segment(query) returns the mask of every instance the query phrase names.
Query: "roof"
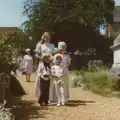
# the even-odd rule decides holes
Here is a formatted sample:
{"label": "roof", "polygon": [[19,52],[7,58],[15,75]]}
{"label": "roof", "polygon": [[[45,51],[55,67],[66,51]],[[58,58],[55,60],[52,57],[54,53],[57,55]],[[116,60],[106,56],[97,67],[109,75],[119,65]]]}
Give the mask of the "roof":
{"label": "roof", "polygon": [[119,48],[120,48],[120,34],[118,34],[114,41],[113,46],[112,45],[111,49],[115,50]]}
{"label": "roof", "polygon": [[113,12],[114,22],[120,22],[120,6],[115,6],[115,8]]}
{"label": "roof", "polygon": [[0,32],[4,32],[11,31],[17,31],[21,30],[17,27],[0,27]]}

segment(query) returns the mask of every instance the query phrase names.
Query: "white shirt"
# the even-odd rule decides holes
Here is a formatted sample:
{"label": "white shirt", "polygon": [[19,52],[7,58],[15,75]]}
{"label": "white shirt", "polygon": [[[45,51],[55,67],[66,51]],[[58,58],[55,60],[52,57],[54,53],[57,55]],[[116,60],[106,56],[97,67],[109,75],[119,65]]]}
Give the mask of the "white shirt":
{"label": "white shirt", "polygon": [[47,70],[46,70],[44,65],[42,61],[39,63],[38,72],[39,77],[40,76],[45,75],[50,75],[50,68],[47,67]]}

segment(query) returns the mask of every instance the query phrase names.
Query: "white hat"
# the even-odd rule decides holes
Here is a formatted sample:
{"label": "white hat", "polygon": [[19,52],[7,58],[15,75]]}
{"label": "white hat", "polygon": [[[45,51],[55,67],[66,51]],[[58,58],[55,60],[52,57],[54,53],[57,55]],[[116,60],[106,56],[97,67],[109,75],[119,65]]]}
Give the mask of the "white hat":
{"label": "white hat", "polygon": [[68,45],[64,42],[59,42],[58,45],[58,49],[61,50],[66,50],[67,46]]}
{"label": "white hat", "polygon": [[26,52],[30,52],[31,51],[28,47],[28,49],[26,49]]}
{"label": "white hat", "polygon": [[60,56],[63,60],[63,55],[61,54],[55,54],[54,57],[54,62],[55,62],[57,57],[59,57]]}

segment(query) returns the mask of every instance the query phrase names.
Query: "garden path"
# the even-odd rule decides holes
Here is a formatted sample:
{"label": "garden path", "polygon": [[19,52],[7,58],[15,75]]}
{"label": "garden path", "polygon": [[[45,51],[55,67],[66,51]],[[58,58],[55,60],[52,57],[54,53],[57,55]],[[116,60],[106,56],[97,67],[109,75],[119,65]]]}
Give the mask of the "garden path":
{"label": "garden path", "polygon": [[21,84],[25,90],[27,94],[23,96],[20,98],[15,98],[13,101],[16,106],[17,106],[15,109],[15,113],[17,116],[17,120],[119,120],[120,118],[120,100],[117,98],[109,98],[100,96],[92,93],[88,91],[85,91],[80,88],[70,88],[70,99],[68,105],[63,107],[58,107],[54,104],[49,105],[47,108],[42,108],[38,106],[36,96],[35,98],[34,91],[35,79],[35,75],[33,75],[30,83],[26,83],[24,78],[22,77],[24,76],[19,76],[19,80]]}

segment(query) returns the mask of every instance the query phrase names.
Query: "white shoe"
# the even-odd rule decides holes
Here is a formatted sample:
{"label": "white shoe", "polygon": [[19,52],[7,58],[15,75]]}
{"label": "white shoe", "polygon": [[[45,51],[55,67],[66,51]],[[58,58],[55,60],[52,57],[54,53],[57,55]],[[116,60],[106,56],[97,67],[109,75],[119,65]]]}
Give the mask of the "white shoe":
{"label": "white shoe", "polygon": [[57,106],[60,107],[60,103],[58,103]]}
{"label": "white shoe", "polygon": [[65,105],[64,101],[63,103],[61,103],[62,106],[66,106]]}
{"label": "white shoe", "polygon": [[48,103],[51,104],[51,101],[49,99]]}

